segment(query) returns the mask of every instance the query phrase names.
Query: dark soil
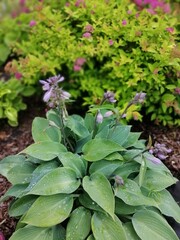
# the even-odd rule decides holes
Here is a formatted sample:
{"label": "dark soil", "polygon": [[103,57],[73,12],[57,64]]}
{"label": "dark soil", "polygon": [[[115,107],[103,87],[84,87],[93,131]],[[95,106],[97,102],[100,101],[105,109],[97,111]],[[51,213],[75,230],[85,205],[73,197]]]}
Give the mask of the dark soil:
{"label": "dark soil", "polygon": [[[31,127],[32,121],[36,116],[45,116],[45,107],[37,101],[29,103],[28,110],[21,113],[19,119],[19,126],[15,128],[9,126],[6,122],[2,121],[0,123],[0,160],[9,155],[15,154],[19,152],[32,143],[31,131]],[[146,140],[150,134],[154,142],[163,143],[168,147],[172,149],[172,152],[164,162],[168,167],[171,171],[175,177],[180,178],[180,128],[175,128],[177,127],[170,128],[158,126],[152,124],[144,124],[134,123],[133,130],[143,131],[142,135]],[[8,217],[8,206],[11,200],[8,200],[1,204],[0,205],[0,234],[3,233],[6,239],[9,239],[16,226],[16,219]],[[5,193],[10,186],[10,184],[4,177],[0,175],[0,197]],[[177,196],[177,192],[175,189],[175,193]]]}

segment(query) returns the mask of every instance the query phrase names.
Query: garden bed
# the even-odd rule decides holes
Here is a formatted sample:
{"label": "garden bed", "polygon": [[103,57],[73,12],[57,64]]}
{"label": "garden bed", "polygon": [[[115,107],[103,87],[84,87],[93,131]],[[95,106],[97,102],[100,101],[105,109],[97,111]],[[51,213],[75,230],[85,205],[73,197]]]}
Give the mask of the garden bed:
{"label": "garden bed", "polygon": [[[45,109],[42,103],[37,102],[29,103],[29,108],[25,111],[20,114],[19,123],[19,127],[13,128],[6,124],[5,122],[1,121],[0,136],[0,150],[1,148],[0,160],[9,155],[15,154],[19,152],[32,143],[31,130],[32,120],[37,116],[41,116],[45,115]],[[147,139],[150,134],[154,142],[164,143],[167,147],[172,149],[172,152],[165,161],[165,163],[171,171],[176,178],[180,179],[180,153],[179,149],[180,141],[180,128],[175,127],[171,128],[159,126],[148,123],[133,122],[133,130],[143,132],[142,135],[143,138]],[[7,240],[10,237],[15,228],[16,223],[15,219],[8,217],[8,206],[11,200],[8,200],[0,205],[0,230],[5,236]],[[10,186],[10,183],[2,176],[0,176],[0,197],[5,193]],[[174,193],[172,188],[172,192],[173,196],[178,197],[177,188]],[[175,230],[178,231],[178,225],[175,225]]]}

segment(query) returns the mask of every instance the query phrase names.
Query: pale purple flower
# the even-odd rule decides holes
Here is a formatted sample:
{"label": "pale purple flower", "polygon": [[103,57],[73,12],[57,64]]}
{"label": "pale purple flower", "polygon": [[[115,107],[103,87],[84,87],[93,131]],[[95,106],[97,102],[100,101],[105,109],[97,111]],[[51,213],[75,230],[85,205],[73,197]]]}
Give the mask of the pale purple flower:
{"label": "pale purple flower", "polygon": [[152,155],[146,155],[147,160],[148,160],[155,164],[162,164],[161,160],[157,158]]}
{"label": "pale purple flower", "polygon": [[127,21],[125,20],[123,20],[122,23],[123,26],[127,25]]}
{"label": "pale purple flower", "polygon": [[32,27],[36,25],[36,21],[35,20],[31,20],[29,24],[30,27]]}
{"label": "pale purple flower", "polygon": [[87,32],[86,31],[83,35],[84,38],[90,38],[92,36],[91,33]]}
{"label": "pale purple flower", "polygon": [[96,118],[96,122],[98,123],[102,123],[103,121],[103,116],[99,111]]}
{"label": "pale purple flower", "polygon": [[111,39],[110,38],[109,43],[110,46],[113,45],[114,41]]}
{"label": "pale purple flower", "polygon": [[156,157],[160,159],[161,160],[165,160],[168,156],[168,154],[172,152],[172,149],[166,147],[165,144],[155,143],[153,147],[149,148],[151,149],[148,151]]}
{"label": "pale purple flower", "polygon": [[143,103],[144,102],[146,97],[146,93],[142,92],[138,93],[137,92],[133,100],[132,101],[134,104],[139,103]]}
{"label": "pale purple flower", "polygon": [[[53,89],[52,87],[44,94],[43,99],[44,102],[48,102],[52,96],[51,97]],[[43,88],[43,90],[44,90],[44,89]]]}
{"label": "pale purple flower", "polygon": [[111,103],[115,103],[116,101],[114,97],[115,97],[115,94],[113,92],[109,91],[108,90],[105,94],[104,92],[104,99],[110,102]]}
{"label": "pale purple flower", "polygon": [[111,111],[107,111],[104,115],[105,119],[107,117],[111,117],[109,116],[113,115],[113,112]]}
{"label": "pale purple flower", "polygon": [[61,99],[68,100],[71,96],[71,94],[66,91],[65,91],[61,89]]}

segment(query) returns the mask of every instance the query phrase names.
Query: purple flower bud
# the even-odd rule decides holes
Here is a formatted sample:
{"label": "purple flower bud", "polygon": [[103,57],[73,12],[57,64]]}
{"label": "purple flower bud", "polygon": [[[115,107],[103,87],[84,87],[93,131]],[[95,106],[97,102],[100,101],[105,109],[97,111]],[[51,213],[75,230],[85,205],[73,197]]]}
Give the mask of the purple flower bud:
{"label": "purple flower bud", "polygon": [[105,119],[107,117],[111,117],[109,116],[113,115],[113,112],[111,111],[107,111],[104,115]]}
{"label": "purple flower bud", "polygon": [[103,116],[99,111],[96,118],[96,122],[98,123],[102,123],[103,121]]}
{"label": "purple flower bud", "polygon": [[161,164],[162,163],[160,159],[157,158],[152,155],[148,155],[147,158],[148,160],[155,164]]}
{"label": "purple flower bud", "polygon": [[87,32],[86,31],[83,35],[84,38],[90,38],[92,36],[91,33]]}
{"label": "purple flower bud", "polygon": [[35,20],[31,20],[29,24],[30,27],[32,27],[36,25],[36,21]]}
{"label": "purple flower bud", "polygon": [[145,101],[146,93],[140,92],[141,93],[136,93],[135,98],[134,96],[133,102],[134,104],[139,103],[143,103]]}
{"label": "purple flower bud", "polygon": [[109,91],[108,90],[105,94],[104,92],[104,99],[110,102],[111,103],[115,103],[116,101],[114,97],[115,97],[115,94],[113,92]]}
{"label": "purple flower bud", "polygon": [[118,175],[117,174],[114,178],[116,186],[123,185],[124,185],[124,180],[122,179],[123,178]]}

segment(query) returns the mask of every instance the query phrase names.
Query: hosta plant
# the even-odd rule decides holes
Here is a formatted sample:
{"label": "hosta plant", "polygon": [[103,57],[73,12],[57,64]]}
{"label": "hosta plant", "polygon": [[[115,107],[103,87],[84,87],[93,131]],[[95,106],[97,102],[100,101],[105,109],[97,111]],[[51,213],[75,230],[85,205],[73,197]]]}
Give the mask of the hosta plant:
{"label": "hosta plant", "polygon": [[[9,215],[19,219],[16,230],[9,240],[30,239],[42,240],[120,240],[150,240],[155,239],[178,240],[177,236],[166,220],[164,216],[170,216],[180,223],[180,209],[166,188],[176,182],[176,180],[162,162],[150,152],[156,152],[149,142],[147,148],[144,140],[139,139],[141,133],[131,132],[131,126],[121,124],[122,117],[115,105],[114,94],[109,91],[105,93],[102,100],[98,106],[92,106],[87,114],[83,117],[76,115],[68,115],[65,105],[71,95],[57,85],[64,80],[60,75],[41,81],[45,92],[44,99],[52,109],[47,112],[46,118],[36,117],[32,124],[32,135],[34,143],[15,156],[8,156],[0,162],[0,173],[6,177],[13,185],[0,200],[4,201],[7,197],[14,197],[9,209]],[[142,92],[137,94],[128,105],[143,102],[146,94]],[[158,151],[169,152],[164,146],[158,145]]]}

